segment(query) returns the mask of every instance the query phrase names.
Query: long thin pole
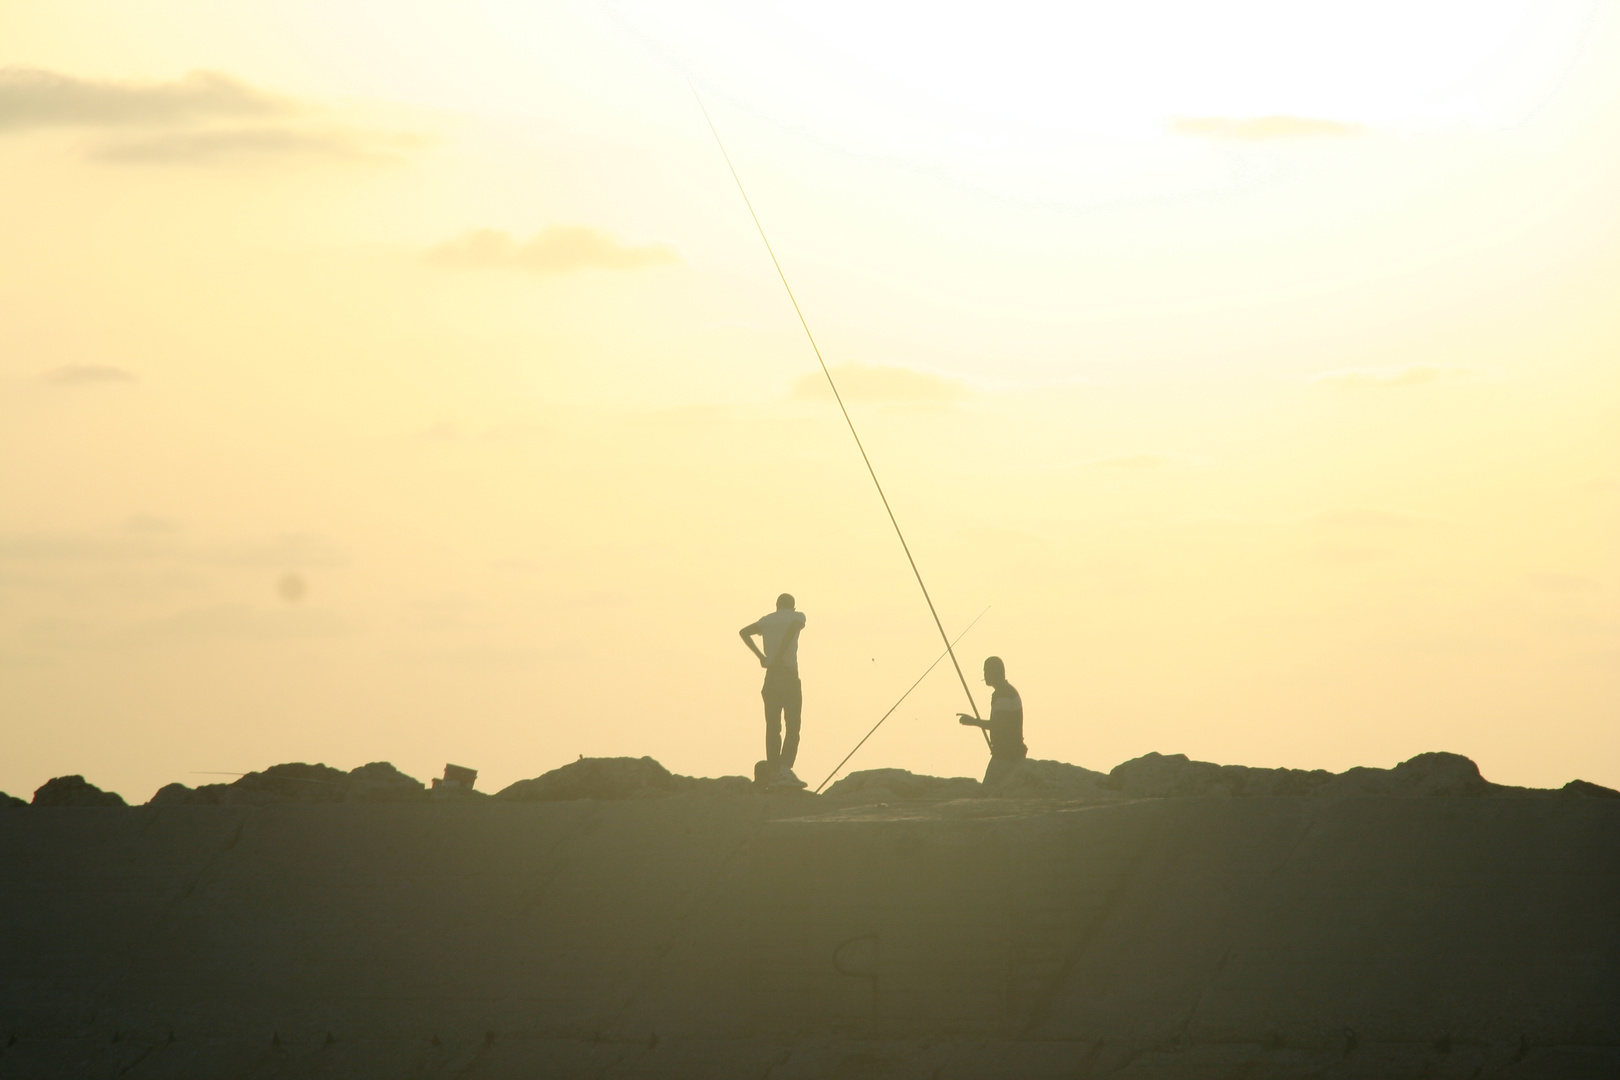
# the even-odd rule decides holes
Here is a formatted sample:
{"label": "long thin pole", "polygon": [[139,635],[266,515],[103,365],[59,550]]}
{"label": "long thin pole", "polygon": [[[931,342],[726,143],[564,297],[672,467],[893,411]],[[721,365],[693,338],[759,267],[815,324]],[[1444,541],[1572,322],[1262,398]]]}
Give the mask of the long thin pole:
{"label": "long thin pole", "polygon": [[[942,652],[877,722],[816,788],[814,793],[818,794],[844,766],[864,744],[906,699],[949,652]],[[953,648],[989,609],[988,605],[950,644]]]}
{"label": "long thin pole", "polygon": [[[952,643],[944,628],[919,569],[847,409],[787,279],[733,164],[694,84],[689,85],[734,179],[831,389],[904,551],[968,701],[974,719],[981,719],[971,690],[955,655]],[[989,734],[981,729],[988,748]]]}

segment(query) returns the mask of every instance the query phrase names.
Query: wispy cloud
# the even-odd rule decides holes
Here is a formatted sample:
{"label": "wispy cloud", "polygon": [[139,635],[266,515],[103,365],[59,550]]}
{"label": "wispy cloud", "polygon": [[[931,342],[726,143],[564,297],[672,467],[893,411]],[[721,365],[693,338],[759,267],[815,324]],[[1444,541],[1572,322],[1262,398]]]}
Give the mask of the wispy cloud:
{"label": "wispy cloud", "polygon": [[[851,364],[832,366],[830,370],[843,399],[898,402],[941,402],[959,399],[969,395],[970,391],[964,380],[899,366]],[[832,394],[825,376],[817,370],[802,375],[794,384],[789,396],[802,400],[831,400]]]}
{"label": "wispy cloud", "polygon": [[1143,471],[1161,468],[1169,463],[1169,459],[1164,456],[1146,453],[1137,453],[1100,458],[1086,463],[1094,467],[1134,471]]}
{"label": "wispy cloud", "polygon": [[116,645],[158,644],[185,640],[246,641],[281,640],[336,636],[347,632],[348,626],[334,612],[316,609],[267,608],[240,603],[224,603],[181,610],[163,617],[134,624],[108,634],[97,644]]}
{"label": "wispy cloud", "polygon": [[1425,529],[1448,524],[1444,519],[1417,514],[1363,507],[1353,507],[1328,510],[1310,515],[1306,520],[1315,527],[1333,532],[1402,531]]}
{"label": "wispy cloud", "polygon": [[554,226],[543,230],[526,240],[519,240],[503,230],[478,229],[431,248],[427,254],[428,261],[444,266],[518,269],[539,274],[556,275],[587,269],[627,270],[648,266],[676,264],[681,261],[677,252],[667,244],[625,245],[608,233],[586,226]]}
{"label": "wispy cloud", "polygon": [[181,523],[173,519],[142,513],[138,513],[127,519],[122,527],[124,531],[136,534],[170,534],[179,532],[182,527]]}
{"label": "wispy cloud", "polygon": [[0,563],[147,563],[274,568],[342,565],[347,560],[331,542],[319,536],[288,534],[254,541],[195,544],[186,541],[178,524],[140,514],[119,527],[75,532],[0,533]]}
{"label": "wispy cloud", "polygon": [[45,373],[41,378],[47,383],[60,386],[79,386],[93,384],[118,383],[126,383],[135,381],[135,376],[127,370],[113,366],[112,365],[66,365],[55,368]]}
{"label": "wispy cloud", "polygon": [[1010,527],[975,525],[959,528],[955,533],[963,542],[994,548],[1034,548],[1049,547],[1052,543],[1051,538],[1038,532]]}
{"label": "wispy cloud", "polygon": [[1532,573],[1526,576],[1527,583],[1538,590],[1560,593],[1577,593],[1588,594],[1602,592],[1602,584],[1596,580],[1582,575],[1562,573]]}
{"label": "wispy cloud", "polygon": [[382,163],[399,159],[399,152],[423,144],[418,136],[387,134],[340,126],[313,128],[275,126],[187,132],[168,132],[109,141],[95,147],[90,154],[93,159],[110,163],[163,165],[170,164],[203,165],[281,161],[327,160]]}
{"label": "wispy cloud", "polygon": [[91,80],[39,69],[11,67],[0,68],[0,130],[51,127],[137,128],[185,126],[214,120],[256,118],[294,112],[298,107],[292,102],[216,72],[195,71],[170,82],[142,82]]}
{"label": "wispy cloud", "polygon": [[1378,546],[1335,543],[1324,543],[1308,548],[1304,553],[1308,558],[1324,564],[1340,566],[1359,566],[1382,562],[1391,558],[1396,553],[1389,549]]}
{"label": "wispy cloud", "polygon": [[1308,515],[1301,521],[1316,534],[1301,553],[1317,563],[1348,567],[1381,563],[1395,558],[1413,546],[1446,534],[1443,530],[1455,524],[1439,517],[1368,507],[1348,507],[1327,510]]}
{"label": "wispy cloud", "polygon": [[52,656],[66,652],[110,650],[179,643],[271,641],[331,637],[349,633],[350,627],[335,611],[284,606],[271,608],[237,602],[186,607],[155,617],[106,625],[62,619],[30,622],[18,628],[17,641],[26,651],[16,655],[35,664],[50,663]]}
{"label": "wispy cloud", "polygon": [[1360,134],[1365,130],[1362,126],[1327,119],[1281,115],[1250,118],[1210,117],[1194,117],[1174,118],[1169,123],[1170,131],[1182,135],[1232,141],[1263,141],[1321,137],[1342,137]]}
{"label": "wispy cloud", "polygon": [[1446,378],[1453,378],[1474,374],[1474,369],[1463,366],[1444,366],[1426,363],[1415,363],[1400,366],[1347,368],[1321,372],[1309,377],[1310,382],[1330,387],[1351,389],[1399,388],[1427,384]]}
{"label": "wispy cloud", "polygon": [[391,160],[423,141],[420,137],[353,127],[333,121],[306,103],[258,88],[218,72],[196,71],[171,81],[121,81],[86,79],[38,68],[0,67],[0,134],[51,129],[86,129],[99,133],[88,149],[90,159],[118,164],[210,166],[224,164],[314,160],[361,161]]}
{"label": "wispy cloud", "polygon": [[404,652],[396,654],[398,658],[414,666],[426,664],[465,668],[499,668],[532,666],[540,660],[568,658],[576,651],[569,647],[546,649],[524,648],[513,649],[487,645],[470,645],[464,647]]}

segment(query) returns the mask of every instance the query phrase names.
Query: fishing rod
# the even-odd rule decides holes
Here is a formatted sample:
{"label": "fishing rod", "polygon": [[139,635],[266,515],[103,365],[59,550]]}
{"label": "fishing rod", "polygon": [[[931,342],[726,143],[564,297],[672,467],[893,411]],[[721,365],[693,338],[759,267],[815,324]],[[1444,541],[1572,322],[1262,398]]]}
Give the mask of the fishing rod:
{"label": "fishing rod", "polygon": [[[896,710],[948,653],[941,653],[866,734],[836,767],[828,775],[812,794],[818,794],[832,779],[886,720]],[[989,605],[949,644],[953,647],[964,637],[989,609]]]}
{"label": "fishing rod", "polygon": [[[922,576],[832,375],[822,355],[765,231],[728,153],[695,85],[688,79],[690,87],[758,231],[844,418],[904,551],[968,701],[974,719],[981,719],[974,697],[954,652],[953,644],[946,632]],[[988,749],[990,745],[988,732],[981,728]]]}

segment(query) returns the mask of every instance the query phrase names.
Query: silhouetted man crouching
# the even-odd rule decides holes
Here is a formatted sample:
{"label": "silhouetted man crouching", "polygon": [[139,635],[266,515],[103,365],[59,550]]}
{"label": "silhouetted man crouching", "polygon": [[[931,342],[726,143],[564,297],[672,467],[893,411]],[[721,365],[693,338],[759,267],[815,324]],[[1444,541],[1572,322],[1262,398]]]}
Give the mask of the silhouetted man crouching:
{"label": "silhouetted man crouching", "polygon": [[958,714],[960,724],[979,727],[989,732],[992,754],[982,783],[988,788],[1000,787],[1012,775],[1020,769],[1027,756],[1027,748],[1023,740],[1023,714],[1020,694],[1006,679],[1004,664],[1001,658],[992,655],[984,661],[983,672],[984,682],[993,688],[989,720],[981,720],[967,714]]}

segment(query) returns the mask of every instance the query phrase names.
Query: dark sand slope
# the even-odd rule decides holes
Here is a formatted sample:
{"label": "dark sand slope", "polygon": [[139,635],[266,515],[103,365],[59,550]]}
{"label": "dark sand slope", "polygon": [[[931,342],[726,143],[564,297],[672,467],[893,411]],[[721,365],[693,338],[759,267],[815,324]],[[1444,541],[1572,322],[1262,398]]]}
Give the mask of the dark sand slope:
{"label": "dark sand slope", "polygon": [[1620,1077],[1620,798],[1190,797],[1107,802],[974,799],[882,805],[744,795],[717,798],[24,808],[0,813],[0,1077],[37,1077],[679,1077],[763,1080],[821,1077]]}

